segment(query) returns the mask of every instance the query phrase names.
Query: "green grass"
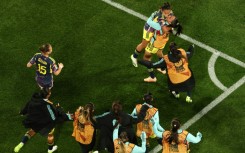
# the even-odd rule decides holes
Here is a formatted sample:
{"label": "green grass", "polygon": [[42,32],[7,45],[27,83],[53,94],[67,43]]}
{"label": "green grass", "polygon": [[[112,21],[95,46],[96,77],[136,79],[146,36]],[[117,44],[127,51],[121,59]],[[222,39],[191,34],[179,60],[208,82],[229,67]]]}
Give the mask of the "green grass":
{"label": "green grass", "polygon": [[[65,66],[60,76],[54,78],[55,81],[51,100],[60,103],[67,110],[74,111],[77,107],[91,101],[96,104],[96,114],[100,114],[109,109],[113,100],[119,100],[124,103],[124,110],[130,113],[136,104],[142,102],[142,95],[148,91],[152,92],[154,96],[155,106],[159,108],[161,125],[167,129],[172,118],[177,117],[184,123],[197,113],[223,92],[214,85],[208,75],[208,63],[211,53],[197,47],[194,55],[190,62],[190,66],[194,72],[196,80],[196,87],[193,93],[193,104],[184,103],[185,93],[181,94],[180,100],[175,100],[169,95],[165,76],[157,73],[158,82],[154,84],[143,83],[143,78],[148,76],[145,68],[141,66],[137,69],[133,67],[129,58],[136,46],[142,40],[142,29],[145,21],[139,19],[115,8],[101,1],[60,1],[56,0],[44,2],[40,0],[33,1],[29,0],[2,0],[0,7],[0,39],[1,51],[0,78],[1,82],[0,97],[0,119],[1,123],[0,130],[0,153],[7,153],[12,152],[14,146],[18,144],[22,136],[26,131],[21,123],[23,119],[18,113],[20,109],[30,98],[33,92],[39,90],[34,79],[35,75],[34,68],[27,69],[26,64],[35,53],[40,45],[47,42],[52,43],[54,51],[52,57],[58,62],[63,62]],[[178,1],[171,0],[175,13],[183,25],[185,34],[244,62],[245,57],[243,52],[245,48],[244,43],[245,39],[244,16],[244,4],[242,0],[233,1],[229,0],[223,1],[214,0],[200,1],[202,0]],[[192,152],[204,153],[209,152],[222,153],[241,152],[245,149],[243,145],[243,129],[245,117],[244,111],[244,94],[245,90],[243,85],[220,104],[187,130],[194,134],[198,131],[203,132],[203,141],[199,144],[191,145]],[[229,87],[239,80],[245,73],[244,69],[222,58],[218,58],[215,69],[217,76],[224,85]],[[71,136],[73,123],[69,122],[59,126],[56,135],[56,142],[59,147],[58,152],[67,153],[76,153],[80,152],[79,146]],[[162,1],[158,0],[153,2],[149,0],[115,0],[120,3],[147,16],[161,6]],[[40,136],[36,136],[20,151],[24,153],[40,153],[47,152],[46,139]],[[186,49],[190,43],[178,38],[174,39],[180,47]],[[166,46],[164,53],[168,52]]]}

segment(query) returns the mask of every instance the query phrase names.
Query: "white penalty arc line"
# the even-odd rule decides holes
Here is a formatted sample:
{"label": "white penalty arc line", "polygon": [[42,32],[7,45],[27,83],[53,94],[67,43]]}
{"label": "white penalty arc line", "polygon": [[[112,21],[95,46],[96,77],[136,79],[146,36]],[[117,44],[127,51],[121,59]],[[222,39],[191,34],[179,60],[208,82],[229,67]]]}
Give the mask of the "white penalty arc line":
{"label": "white penalty arc line", "polygon": [[[179,37],[198,46],[212,53],[219,53],[219,56],[223,58],[240,66],[244,68],[245,68],[245,63],[234,58],[213,48],[198,41],[186,35],[182,34],[180,34]],[[106,3],[123,11],[128,13],[145,21],[147,21],[148,18],[145,16],[139,13],[124,6],[118,3],[114,2],[110,0],[101,0]]]}
{"label": "white penalty arc line", "polygon": [[[181,128],[185,130],[186,129],[188,128],[211,110],[217,105],[220,103],[226,98],[233,92],[238,88],[244,84],[245,82],[245,74],[241,79],[234,84],[226,90],[219,96],[209,104],[205,107],[199,112],[185,123]],[[150,150],[150,153],[154,153],[159,152],[162,148],[162,146],[161,145],[157,145],[151,152]]]}
{"label": "white penalty arc line", "polygon": [[219,56],[219,54],[218,53],[214,53],[211,57],[208,63],[208,71],[210,78],[215,85],[219,88],[224,91],[227,90],[227,86],[226,88],[218,79],[215,72],[215,63],[217,59]]}
{"label": "white penalty arc line", "polygon": [[[182,129],[186,129],[196,122],[197,121],[208,112],[221,102],[227,97],[234,91],[242,85],[244,84],[245,80],[245,76],[242,78],[234,84],[218,97],[209,104],[193,117],[185,123],[182,127]],[[211,61],[211,65],[214,64],[217,58],[216,55],[218,55],[223,58],[244,68],[245,68],[245,63],[234,58],[211,47],[200,42],[186,35],[182,34],[179,37],[200,47],[214,54],[212,58],[210,60],[215,61],[212,63]],[[139,18],[146,21],[147,19],[147,17],[122,5],[118,3],[114,2],[113,2],[110,0],[101,0],[104,1],[106,3],[119,9],[130,14]],[[161,150],[163,146],[159,145],[149,152],[151,153],[155,153]],[[227,87],[223,87],[221,88],[225,89]]]}

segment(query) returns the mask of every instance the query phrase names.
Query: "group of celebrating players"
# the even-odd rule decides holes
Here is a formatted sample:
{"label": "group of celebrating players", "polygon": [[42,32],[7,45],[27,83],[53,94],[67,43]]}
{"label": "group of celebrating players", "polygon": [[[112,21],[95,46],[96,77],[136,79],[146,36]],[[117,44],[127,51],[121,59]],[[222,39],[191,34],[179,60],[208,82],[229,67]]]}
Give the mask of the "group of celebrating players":
{"label": "group of celebrating players", "polygon": [[[198,132],[196,137],[184,130],[180,129],[180,122],[176,117],[171,121],[172,130],[166,130],[160,125],[158,109],[153,106],[153,97],[151,93],[148,93],[143,96],[144,103],[136,105],[131,114],[124,112],[121,103],[117,101],[113,102],[111,110],[101,115],[94,116],[94,103],[89,103],[79,107],[74,114],[66,113],[57,103],[56,107],[49,99],[53,85],[53,74],[58,75],[60,74],[64,66],[61,62],[56,65],[54,58],[49,57],[53,50],[51,44],[44,44],[39,49],[40,53],[35,54],[27,64],[27,68],[35,64],[36,66],[36,81],[41,91],[33,94],[30,100],[20,112],[21,115],[27,115],[22,124],[29,129],[25,134],[19,144],[14,148],[14,152],[19,152],[21,148],[25,145],[27,141],[37,133],[47,137],[48,147],[48,153],[56,151],[58,147],[54,143],[54,133],[55,125],[61,122],[68,121],[73,121],[73,131],[72,135],[79,144],[81,148],[82,153],[88,153],[94,150],[100,151],[105,150],[112,153],[144,153],[149,151],[149,138],[158,138],[158,142],[163,146],[163,153],[170,153],[174,152],[185,153],[189,152],[189,142],[197,143],[201,140],[202,134]],[[179,92],[187,92],[186,102],[192,102],[191,91],[195,85],[195,80],[192,72],[188,65],[188,60],[192,57],[195,45],[191,45],[187,51],[181,48],[177,47],[176,43],[171,42],[169,46],[169,51],[165,56],[162,51],[169,39],[169,35],[174,32],[178,35],[182,32],[182,28],[169,3],[164,3],[162,7],[151,15],[144,26],[143,39],[141,43],[136,47],[135,51],[131,56],[132,63],[136,67],[140,64],[146,66],[150,76],[144,79],[145,82],[157,82],[153,68],[157,68],[158,71],[164,74],[167,74],[169,91],[173,94],[175,98],[180,98]],[[151,60],[152,54],[157,54],[159,61],[153,63]],[[98,147],[94,147],[98,133],[95,129],[99,129],[99,134]],[[143,60],[138,60],[138,55],[145,49]],[[137,137],[142,139],[141,145],[138,146]],[[136,123],[136,132],[132,126]]]}

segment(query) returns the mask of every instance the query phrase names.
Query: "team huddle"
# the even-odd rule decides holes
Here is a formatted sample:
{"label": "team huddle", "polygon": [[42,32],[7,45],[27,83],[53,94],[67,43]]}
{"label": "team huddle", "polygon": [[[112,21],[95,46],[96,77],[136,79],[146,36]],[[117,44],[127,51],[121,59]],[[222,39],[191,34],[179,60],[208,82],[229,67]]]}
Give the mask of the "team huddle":
{"label": "team huddle", "polygon": [[[163,146],[163,153],[186,153],[190,151],[189,147],[189,143],[197,143],[201,141],[202,135],[199,131],[195,136],[188,132],[181,129],[181,122],[176,118],[171,121],[171,130],[165,130],[160,123],[158,108],[154,107],[153,95],[149,93],[144,94],[142,103],[136,105],[130,114],[124,111],[122,104],[118,101],[113,101],[110,111],[104,113],[100,115],[95,113],[95,105],[91,102],[78,107],[74,113],[66,113],[59,104],[55,105],[49,99],[51,95],[51,90],[53,86],[53,75],[59,75],[64,67],[62,63],[56,64],[55,60],[51,58],[52,48],[51,44],[44,44],[39,49],[40,53],[36,53],[27,64],[28,68],[36,65],[36,75],[35,79],[41,90],[33,94],[31,98],[19,113],[26,116],[23,122],[24,127],[29,129],[22,138],[20,143],[14,148],[14,152],[19,152],[24,145],[37,133],[43,136],[47,137],[48,149],[48,153],[52,153],[59,148],[54,142],[54,134],[56,125],[66,121],[73,121],[73,132],[71,134],[79,145],[82,153],[88,153],[106,151],[112,153],[144,153],[149,152],[150,144],[150,139],[156,139],[159,144]],[[171,94],[176,98],[180,98],[180,92],[187,92],[186,102],[192,103],[191,92],[195,86],[195,79],[192,71],[189,67],[188,62],[194,52],[194,45],[190,45],[187,51],[178,47],[174,41],[170,43],[168,53],[163,54],[163,49],[168,42],[170,34],[178,35],[182,32],[182,28],[169,3],[164,3],[162,7],[157,11],[153,12],[144,25],[143,36],[143,40],[136,48],[134,52],[131,56],[132,63],[136,67],[140,64],[148,68],[149,76],[143,80],[146,82],[156,82],[157,79],[154,73],[154,68],[167,76],[168,88]],[[151,58],[154,53],[160,59],[156,62],[152,62]],[[143,60],[138,60],[138,56],[145,49]],[[142,139],[139,144],[137,139]]]}

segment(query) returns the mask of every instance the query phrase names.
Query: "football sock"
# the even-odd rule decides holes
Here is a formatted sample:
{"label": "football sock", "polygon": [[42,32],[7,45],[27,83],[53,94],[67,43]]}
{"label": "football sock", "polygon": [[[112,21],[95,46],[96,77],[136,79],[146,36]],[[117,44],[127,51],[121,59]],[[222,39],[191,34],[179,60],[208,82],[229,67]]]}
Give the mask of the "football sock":
{"label": "football sock", "polygon": [[53,149],[54,144],[52,145],[48,145],[48,149],[51,150]]}
{"label": "football sock", "polygon": [[140,53],[139,50],[138,52],[136,48],[135,51],[133,55],[134,58],[137,58]]}
{"label": "football sock", "polygon": [[31,137],[27,132],[23,137],[21,142],[25,144]]}
{"label": "football sock", "polygon": [[153,73],[153,68],[149,69],[148,70],[149,74],[151,78],[155,78],[154,71]]}

